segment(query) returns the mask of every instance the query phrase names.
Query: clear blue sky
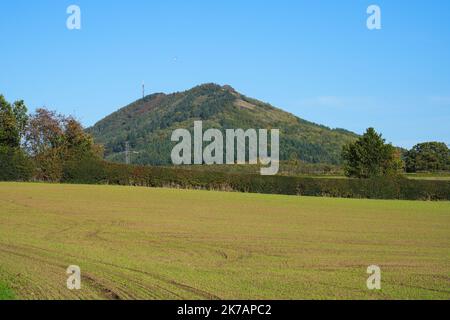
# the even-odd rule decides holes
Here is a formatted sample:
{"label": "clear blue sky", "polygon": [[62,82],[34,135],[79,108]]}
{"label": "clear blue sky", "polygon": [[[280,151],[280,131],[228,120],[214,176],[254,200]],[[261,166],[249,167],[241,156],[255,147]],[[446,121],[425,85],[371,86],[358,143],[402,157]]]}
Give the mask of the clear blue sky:
{"label": "clear blue sky", "polygon": [[[0,1],[0,92],[10,100],[24,98],[31,110],[43,105],[65,114],[75,114],[87,127],[121,107],[139,98],[141,82],[145,81],[149,93],[181,91],[205,82],[228,83],[244,94],[270,103],[306,119],[333,127],[341,127],[360,133],[370,125],[383,133],[387,140],[401,146],[410,147],[418,142],[436,140],[450,143],[450,0],[388,0],[251,1],[233,0],[222,1],[200,0],[121,1],[91,0]],[[366,9],[371,4],[378,4],[382,11],[382,31],[369,31],[366,27]],[[72,32],[66,28],[66,9],[71,3],[81,7],[82,30]]]}

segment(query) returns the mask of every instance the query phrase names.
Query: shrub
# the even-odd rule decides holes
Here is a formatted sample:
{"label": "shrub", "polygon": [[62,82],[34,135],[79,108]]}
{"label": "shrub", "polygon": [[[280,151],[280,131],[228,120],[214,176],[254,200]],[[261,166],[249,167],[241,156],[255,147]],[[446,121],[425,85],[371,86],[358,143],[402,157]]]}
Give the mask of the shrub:
{"label": "shrub", "polygon": [[79,160],[70,160],[65,162],[63,166],[63,171],[62,182],[78,183],[85,184],[99,184],[104,183],[108,181],[106,167],[103,161],[95,158],[86,157]]}
{"label": "shrub", "polygon": [[33,166],[31,162],[21,149],[17,148],[13,148],[2,146],[0,148],[0,181],[26,181],[32,178],[33,172]]}

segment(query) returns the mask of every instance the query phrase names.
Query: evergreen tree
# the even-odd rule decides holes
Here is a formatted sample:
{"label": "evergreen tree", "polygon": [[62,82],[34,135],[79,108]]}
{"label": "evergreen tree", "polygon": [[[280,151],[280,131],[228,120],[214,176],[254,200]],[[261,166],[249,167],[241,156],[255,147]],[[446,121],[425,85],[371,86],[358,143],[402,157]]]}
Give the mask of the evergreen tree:
{"label": "evergreen tree", "polygon": [[381,134],[378,134],[373,128],[369,128],[364,135],[355,142],[344,146],[342,155],[345,163],[345,170],[347,177],[368,178],[379,176],[392,175],[398,173],[402,168],[403,164],[400,158],[400,153],[390,144],[386,144]]}

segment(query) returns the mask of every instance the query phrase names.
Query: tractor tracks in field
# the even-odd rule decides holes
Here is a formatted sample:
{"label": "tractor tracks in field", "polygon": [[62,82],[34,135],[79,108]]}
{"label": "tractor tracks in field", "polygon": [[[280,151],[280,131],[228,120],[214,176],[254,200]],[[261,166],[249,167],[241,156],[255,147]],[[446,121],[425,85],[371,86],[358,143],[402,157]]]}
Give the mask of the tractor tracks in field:
{"label": "tractor tracks in field", "polygon": [[[209,292],[177,281],[156,273],[137,269],[95,259],[85,257],[81,258],[77,256],[69,254],[64,254],[64,259],[79,260],[83,260],[83,262],[106,267],[106,272],[102,272],[102,279],[90,273],[82,272],[82,279],[88,283],[88,286],[98,293],[104,299],[112,300],[133,299],[138,299],[143,297],[130,289],[131,286],[140,290],[144,296],[148,296],[154,299],[165,298],[155,292],[164,292],[173,298],[180,299],[184,298],[182,291],[192,296],[210,300],[219,300],[221,298]],[[34,246],[22,246],[0,244],[0,252],[7,254],[16,256],[45,265],[60,268],[63,275],[68,265],[62,263],[55,257],[63,255],[60,252]],[[161,285],[157,284],[145,285],[129,275],[124,274],[125,271],[147,276],[161,283]],[[117,286],[113,278],[121,279],[124,284]],[[49,258],[43,257],[42,251],[51,256]],[[111,268],[116,269],[116,272],[112,272]],[[177,290],[169,289],[172,287]]]}
{"label": "tractor tracks in field", "polygon": [[71,230],[75,227],[71,226],[62,229],[58,231],[52,232],[47,233],[44,238],[46,240],[50,240],[54,238],[58,235],[62,235]]}
{"label": "tractor tracks in field", "polygon": [[426,288],[421,286],[414,285],[408,284],[401,282],[393,282],[392,285],[395,285],[407,288],[422,290],[430,291],[440,293],[444,293],[450,295],[450,290]]}
{"label": "tractor tracks in field", "polygon": [[[174,280],[169,279],[159,274],[154,273],[133,268],[120,266],[112,263],[108,263],[100,261],[94,260],[90,260],[93,262],[120,269],[129,271],[149,276],[161,282],[175,286],[175,287],[196,295],[202,298],[205,298],[211,300],[220,300],[220,297],[217,296],[204,290],[199,289],[192,286],[187,285]],[[165,290],[181,298],[182,297],[172,291],[170,291],[166,288]]]}
{"label": "tractor tracks in field", "polygon": [[217,267],[223,267],[234,263],[238,263],[246,259],[249,259],[254,254],[248,249],[240,248],[239,250],[235,250],[235,252],[227,253],[226,249],[217,249],[213,250],[214,253],[222,259],[217,262]]}
{"label": "tractor tracks in field", "polygon": [[[14,246],[10,245],[0,244],[0,252],[8,255],[12,255],[26,260],[30,260],[32,264],[33,263],[40,263],[44,268],[49,269],[54,268],[61,269],[61,274],[64,275],[66,270],[68,266],[60,262],[52,261],[41,256],[37,256],[34,254],[27,253],[27,248],[25,247]],[[89,273],[83,272],[83,279],[88,283],[88,287],[92,288],[96,292],[103,298],[109,300],[120,300],[120,294],[116,292],[113,288],[111,288],[106,285],[101,281]]]}

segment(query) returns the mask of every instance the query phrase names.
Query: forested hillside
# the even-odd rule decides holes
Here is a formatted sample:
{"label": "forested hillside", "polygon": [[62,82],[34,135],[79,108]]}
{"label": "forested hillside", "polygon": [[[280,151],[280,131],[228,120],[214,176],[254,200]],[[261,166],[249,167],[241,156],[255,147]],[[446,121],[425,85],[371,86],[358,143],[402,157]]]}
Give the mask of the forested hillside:
{"label": "forested hillside", "polygon": [[118,162],[124,162],[127,141],[131,152],[132,163],[139,164],[166,165],[171,163],[170,158],[171,150],[175,144],[170,140],[173,130],[181,128],[192,129],[195,120],[203,120],[204,131],[209,128],[228,129],[280,129],[280,154],[281,160],[300,160],[311,163],[317,163],[340,164],[343,145],[356,139],[357,135],[351,132],[341,129],[333,129],[306,121],[263,102],[242,95],[229,86],[221,86],[214,84],[204,84],[187,91],[170,94],[157,93],[136,101],[105,118],[87,130],[94,136],[96,143],[104,144],[106,159]]}

